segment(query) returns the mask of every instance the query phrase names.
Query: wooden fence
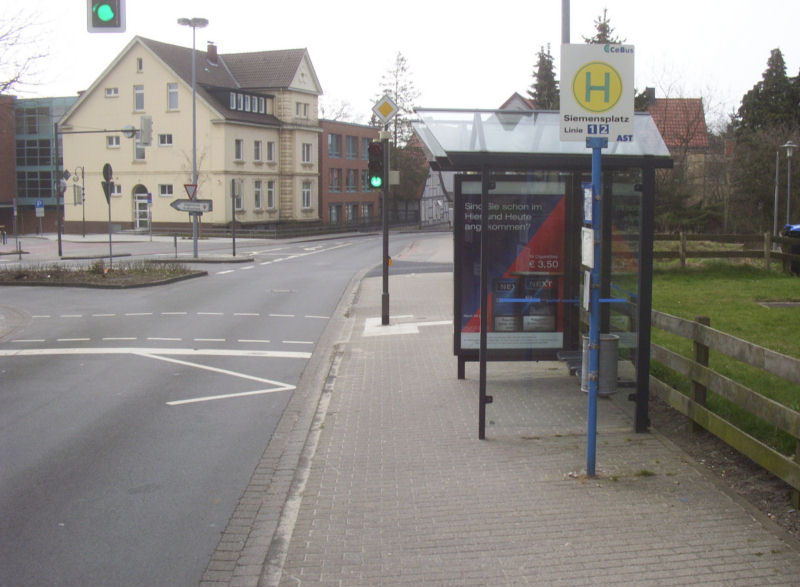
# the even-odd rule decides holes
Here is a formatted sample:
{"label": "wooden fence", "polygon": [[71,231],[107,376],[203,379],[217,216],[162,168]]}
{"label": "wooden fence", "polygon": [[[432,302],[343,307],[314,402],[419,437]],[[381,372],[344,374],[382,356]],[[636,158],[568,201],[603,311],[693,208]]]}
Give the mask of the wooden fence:
{"label": "wooden fence", "polygon": [[[778,237],[766,233],[762,235],[729,235],[676,233],[678,234],[654,234],[654,242],[678,242],[677,250],[671,251],[660,250],[654,251],[653,259],[679,259],[683,268],[688,258],[710,258],[729,259],[740,258],[763,259],[768,269],[773,261],[782,262],[784,271],[789,272],[792,263],[800,264],[800,254],[793,254],[792,250],[800,253],[800,238]],[[738,245],[742,248],[725,250],[702,250],[691,246],[699,242],[705,242]]]}
{"label": "wooden fence", "polygon": [[764,348],[711,328],[707,318],[700,318],[693,322],[653,310],[652,315],[652,327],[689,339],[694,343],[694,357],[690,359],[657,344],[651,344],[651,359],[692,380],[690,394],[684,394],[651,375],[650,384],[652,392],[689,418],[696,424],[714,434],[731,446],[783,480],[794,488],[792,499],[795,508],[800,507],[800,441],[793,458],[782,454],[708,409],[706,405],[707,391],[725,398],[744,410],[791,435],[797,441],[800,437],[800,413],[759,393],[709,368],[709,350],[711,349],[796,384],[800,384],[800,360]]}

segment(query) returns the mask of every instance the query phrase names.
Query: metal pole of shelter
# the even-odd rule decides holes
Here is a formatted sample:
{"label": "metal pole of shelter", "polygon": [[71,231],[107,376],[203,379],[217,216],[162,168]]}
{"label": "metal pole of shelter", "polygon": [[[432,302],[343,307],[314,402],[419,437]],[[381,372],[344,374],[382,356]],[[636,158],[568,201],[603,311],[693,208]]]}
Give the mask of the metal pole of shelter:
{"label": "metal pole of shelter", "polygon": [[608,138],[592,137],[586,139],[586,146],[592,149],[592,221],[594,237],[594,262],[591,272],[590,295],[589,354],[587,433],[587,475],[591,477],[595,476],[597,423],[597,416],[600,328],[600,280],[602,264],[602,250],[600,234],[602,223],[602,149],[608,146]]}
{"label": "metal pole of shelter", "polygon": [[487,371],[488,312],[488,275],[489,245],[488,233],[489,207],[489,193],[491,178],[491,170],[487,165],[482,168],[481,199],[480,264],[480,326],[479,349],[479,432],[478,436],[481,440],[485,439],[486,405],[492,402],[492,397],[486,395]]}

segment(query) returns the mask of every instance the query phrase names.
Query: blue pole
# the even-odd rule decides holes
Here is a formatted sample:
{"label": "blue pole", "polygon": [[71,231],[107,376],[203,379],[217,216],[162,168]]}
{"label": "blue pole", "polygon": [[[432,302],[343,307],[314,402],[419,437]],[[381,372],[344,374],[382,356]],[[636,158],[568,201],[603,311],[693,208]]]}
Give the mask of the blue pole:
{"label": "blue pole", "polygon": [[594,262],[591,272],[590,295],[589,356],[588,399],[587,430],[587,475],[591,477],[595,476],[597,421],[597,402],[598,396],[600,297],[600,279],[602,250],[600,240],[600,232],[602,225],[602,203],[601,199],[602,185],[601,177],[602,165],[602,149],[608,146],[608,138],[593,137],[587,139],[586,144],[592,151],[592,221],[594,236]]}

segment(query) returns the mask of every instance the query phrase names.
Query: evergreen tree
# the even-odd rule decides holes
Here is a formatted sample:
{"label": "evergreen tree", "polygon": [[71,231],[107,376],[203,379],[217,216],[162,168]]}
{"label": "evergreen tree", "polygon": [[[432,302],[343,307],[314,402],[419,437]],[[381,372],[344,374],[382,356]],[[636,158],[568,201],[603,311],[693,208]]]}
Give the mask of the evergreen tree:
{"label": "evergreen tree", "polygon": [[761,129],[777,126],[784,126],[798,123],[798,115],[797,106],[800,95],[797,77],[793,80],[787,77],[785,63],[781,50],[776,48],[772,50],[764,73],[761,81],[754,85],[752,89],[746,93],[742,100],[741,105],[733,121],[734,130],[737,138],[741,139],[746,134]]}
{"label": "evergreen tree", "polygon": [[550,50],[550,45],[548,44],[546,52],[544,47],[540,47],[540,50],[537,55],[537,64],[533,73],[534,82],[528,91],[528,95],[533,102],[536,109],[551,110],[555,110],[559,109],[559,90],[558,83],[555,77],[554,68],[554,60]]}
{"label": "evergreen tree", "polygon": [[604,9],[602,16],[598,16],[594,23],[596,31],[595,35],[589,38],[583,37],[584,41],[588,44],[604,44],[608,43],[615,44],[621,44],[625,42],[625,40],[615,36],[614,33],[615,29],[611,25],[610,20],[607,15],[607,9]]}

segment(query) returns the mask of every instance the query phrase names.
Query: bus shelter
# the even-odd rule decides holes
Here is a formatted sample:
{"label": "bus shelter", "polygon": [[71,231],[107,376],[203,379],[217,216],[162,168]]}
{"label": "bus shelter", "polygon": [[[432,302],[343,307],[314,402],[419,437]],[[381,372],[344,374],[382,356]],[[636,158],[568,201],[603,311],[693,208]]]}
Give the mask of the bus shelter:
{"label": "bus shelter", "polygon": [[[581,334],[588,320],[585,305],[588,283],[585,271],[587,248],[582,238],[585,215],[591,207],[591,150],[580,142],[561,142],[559,135],[559,112],[544,111],[416,109],[419,120],[413,124],[435,170],[456,172],[454,198],[454,352],[458,359],[458,376],[463,379],[466,361],[480,361],[480,438],[482,434],[485,405],[493,400],[486,392],[486,361],[574,359],[581,356]],[[672,159],[650,114],[635,113],[633,141],[613,142],[602,153],[600,289],[601,302],[600,330],[619,336],[618,361],[627,362],[634,377],[627,383],[633,391],[629,398],[636,402],[635,430],[642,433],[648,429],[650,330],[655,169],[672,167]]]}

